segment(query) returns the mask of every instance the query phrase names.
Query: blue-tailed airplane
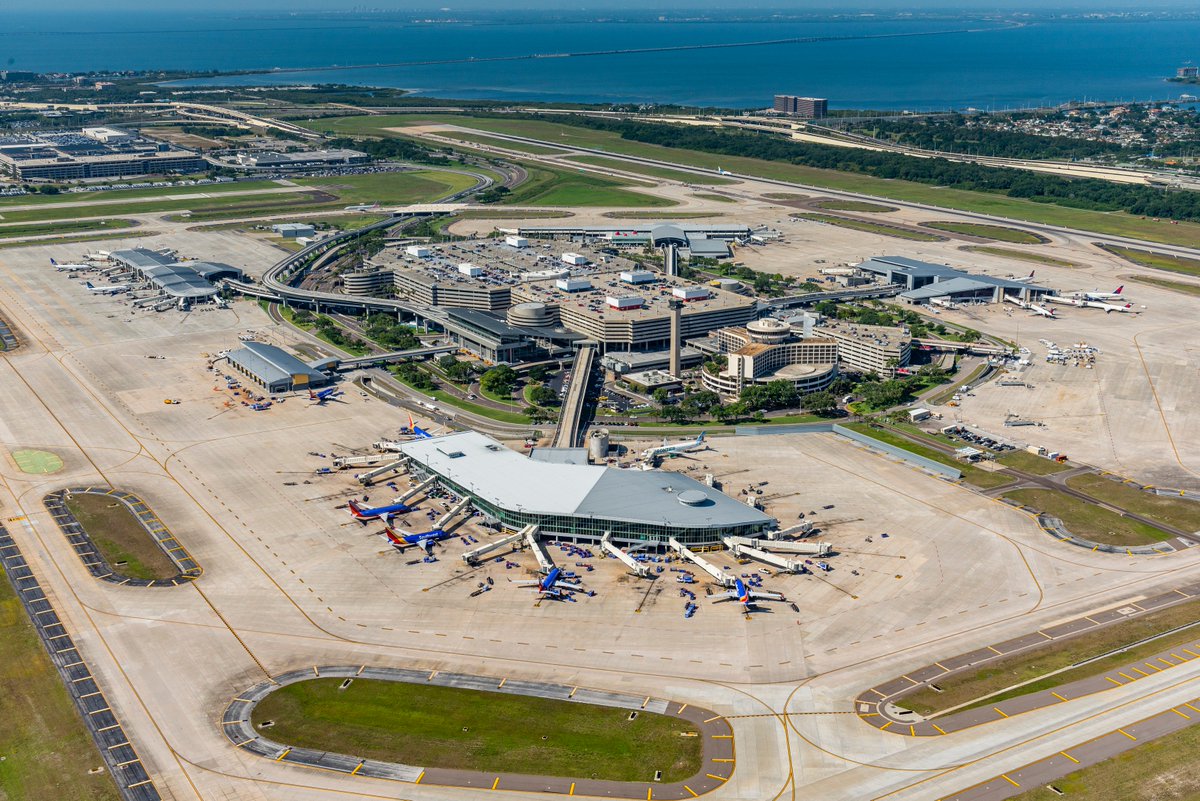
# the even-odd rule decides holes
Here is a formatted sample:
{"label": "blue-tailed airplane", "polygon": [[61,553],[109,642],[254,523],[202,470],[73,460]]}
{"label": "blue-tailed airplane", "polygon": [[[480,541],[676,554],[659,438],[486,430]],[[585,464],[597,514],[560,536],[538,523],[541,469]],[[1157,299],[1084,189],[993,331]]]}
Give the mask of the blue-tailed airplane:
{"label": "blue-tailed airplane", "polygon": [[711,598],[714,603],[733,601],[739,602],[747,612],[754,608],[756,600],[762,600],[781,601],[786,600],[782,594],[762,591],[750,590],[741,579],[736,579],[734,588]]}
{"label": "blue-tailed airplane", "polygon": [[526,587],[533,587],[543,598],[547,597],[556,599],[565,597],[565,593],[583,591],[582,585],[566,581],[562,577],[560,568],[554,567],[543,579],[536,581],[520,581],[514,582],[517,586]]}
{"label": "blue-tailed airplane", "polygon": [[54,258],[50,258],[50,264],[54,267],[56,271],[63,272],[72,272],[93,269],[93,266],[89,264],[71,263],[67,264],[59,264]]}
{"label": "blue-tailed airplane", "polygon": [[309,400],[314,402],[315,405],[323,405],[326,401],[335,400],[343,393],[335,387],[332,387],[316,392],[309,390]]}
{"label": "blue-tailed airplane", "polygon": [[414,544],[429,549],[435,543],[454,536],[440,528],[420,533],[410,533],[395,529],[387,523],[388,519],[384,518],[385,526],[385,535],[392,544],[401,550]]}
{"label": "blue-tailed airplane", "polygon": [[350,500],[347,505],[352,516],[362,522],[374,519],[382,519],[386,524],[390,517],[412,511],[412,507],[402,503],[398,503],[386,506],[371,508],[362,508],[355,500]]}
{"label": "blue-tailed airplane", "polygon": [[409,431],[416,439],[431,439],[435,437],[433,433],[416,425],[410,413],[409,418]]}
{"label": "blue-tailed airplane", "polygon": [[107,295],[112,295],[124,293],[130,291],[130,286],[123,284],[113,284],[102,286],[95,286],[90,281],[86,281],[85,286],[89,292]]}

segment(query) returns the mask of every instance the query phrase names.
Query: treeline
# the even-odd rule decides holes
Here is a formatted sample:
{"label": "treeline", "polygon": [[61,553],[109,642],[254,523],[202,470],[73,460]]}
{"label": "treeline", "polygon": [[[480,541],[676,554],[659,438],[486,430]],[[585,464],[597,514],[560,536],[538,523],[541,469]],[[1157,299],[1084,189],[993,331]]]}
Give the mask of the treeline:
{"label": "treeline", "polygon": [[791,163],[808,167],[857,173],[882,178],[995,193],[1063,206],[1102,211],[1124,211],[1130,214],[1186,220],[1200,220],[1200,193],[1111,182],[1095,179],[1072,179],[1009,168],[996,168],[899,154],[790,141],[766,135],[706,128],[612,119],[574,118],[573,124],[617,133],[624,139],[668,147]]}
{"label": "treeline", "polygon": [[1066,137],[1048,136],[992,129],[970,124],[969,118],[956,114],[944,117],[928,118],[908,117],[872,122],[869,128],[858,128],[854,132],[906,146],[957,153],[1026,159],[1066,160],[1128,155],[1132,152],[1116,143]]}
{"label": "treeline", "polygon": [[374,139],[360,139],[348,137],[332,139],[326,146],[331,149],[349,149],[364,152],[376,159],[401,160],[440,165],[445,165],[450,163],[446,155],[422,146],[410,140],[398,138]]}

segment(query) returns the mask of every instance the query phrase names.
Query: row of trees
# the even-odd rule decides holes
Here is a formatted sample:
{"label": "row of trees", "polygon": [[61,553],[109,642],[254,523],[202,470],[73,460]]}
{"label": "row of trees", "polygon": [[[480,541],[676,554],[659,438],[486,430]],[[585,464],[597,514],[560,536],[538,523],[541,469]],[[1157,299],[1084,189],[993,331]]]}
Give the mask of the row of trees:
{"label": "row of trees", "polygon": [[798,142],[760,134],[606,118],[579,117],[574,124],[620,133],[621,138],[669,147],[691,149],[726,155],[787,162],[810,167],[858,173],[883,178],[990,192],[1064,206],[1109,211],[1123,210],[1131,214],[1185,220],[1200,220],[1200,193],[1091,179],[1062,178],[1055,175],[909,156],[901,154]]}

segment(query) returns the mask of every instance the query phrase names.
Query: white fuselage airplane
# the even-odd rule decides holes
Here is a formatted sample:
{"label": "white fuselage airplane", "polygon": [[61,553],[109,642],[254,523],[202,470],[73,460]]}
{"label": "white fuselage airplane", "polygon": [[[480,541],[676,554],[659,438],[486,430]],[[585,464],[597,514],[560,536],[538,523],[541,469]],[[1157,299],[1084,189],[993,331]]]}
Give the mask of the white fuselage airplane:
{"label": "white fuselage airplane", "polygon": [[674,456],[708,447],[704,444],[705,432],[701,432],[696,440],[669,445],[664,441],[663,445],[647,449],[642,454],[643,459],[650,460],[666,456]]}
{"label": "white fuselage airplane", "polygon": [[123,293],[129,291],[129,285],[123,285],[117,284],[102,286],[94,286],[90,281],[85,283],[85,286],[89,292],[101,294],[112,295]]}
{"label": "white fuselage airplane", "polygon": [[1008,280],[1019,283],[1029,283],[1033,281],[1034,277],[1035,271],[1031,271],[1031,272],[1028,276],[1020,277],[1010,277]]}
{"label": "white fuselage airplane", "polygon": [[1058,296],[1044,296],[1042,301],[1079,307],[1085,306],[1085,301],[1077,299]]}
{"label": "white fuselage airplane", "polygon": [[1112,312],[1129,313],[1133,313],[1133,305],[1127,303],[1122,305],[1107,303],[1096,301],[1086,301],[1082,304],[1087,307],[1103,309],[1107,314]]}
{"label": "white fuselage airplane", "polygon": [[51,257],[50,262],[57,272],[72,272],[93,269],[93,266],[89,264],[83,264],[75,263],[61,264]]}
{"label": "white fuselage airplane", "polygon": [[1120,285],[1114,292],[1101,292],[1097,291],[1077,293],[1076,297],[1081,297],[1086,300],[1099,301],[1122,299],[1126,297],[1123,295],[1124,285]]}
{"label": "white fuselage airplane", "polygon": [[1048,318],[1057,319],[1054,311],[1038,304],[1031,303],[1029,305],[1029,309],[1036,314]]}

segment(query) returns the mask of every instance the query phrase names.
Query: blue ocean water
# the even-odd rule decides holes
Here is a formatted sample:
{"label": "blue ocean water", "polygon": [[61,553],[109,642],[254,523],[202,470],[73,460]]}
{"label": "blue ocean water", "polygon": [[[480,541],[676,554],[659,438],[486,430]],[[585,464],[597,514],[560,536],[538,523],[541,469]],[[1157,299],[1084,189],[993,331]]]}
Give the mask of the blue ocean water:
{"label": "blue ocean water", "polygon": [[831,107],[900,109],[1003,108],[1085,99],[1139,99],[1175,97],[1187,89],[1163,80],[1184,62],[1200,60],[1200,20],[1052,22],[1015,27],[995,21],[887,21],[693,23],[613,22],[490,24],[405,24],[392,18],[283,16],[273,18],[210,13],[0,13],[0,68],[40,71],[135,69],[240,70],[501,57],[746,42],[803,37],[858,37],[935,32],[942,35],[865,38],[758,46],[501,61],[484,61],[231,77],[203,81],[219,85],[332,82],[405,88],[436,97],[525,101],[672,103],[757,108],[767,105],[775,92],[829,97]]}

